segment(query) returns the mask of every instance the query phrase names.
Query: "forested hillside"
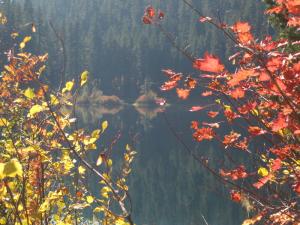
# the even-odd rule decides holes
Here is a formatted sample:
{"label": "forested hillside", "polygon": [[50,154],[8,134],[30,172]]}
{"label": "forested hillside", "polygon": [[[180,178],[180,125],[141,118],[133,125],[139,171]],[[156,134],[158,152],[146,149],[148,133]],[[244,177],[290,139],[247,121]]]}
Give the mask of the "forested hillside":
{"label": "forested hillside", "polygon": [[[53,85],[57,85],[62,69],[64,61],[66,61],[66,76],[70,79],[77,75],[84,69],[88,69],[94,78],[100,80],[100,86],[105,93],[118,95],[128,99],[135,99],[140,90],[140,85],[144,83],[146,77],[157,85],[161,82],[161,68],[170,67],[184,71],[188,71],[189,63],[173,48],[159,32],[155,32],[150,28],[143,26],[140,18],[144,8],[151,2],[144,0],[132,0],[128,1],[118,0],[91,0],[87,1],[81,0],[64,1],[58,0],[27,0],[11,1],[7,0],[1,5],[9,15],[10,25],[15,28],[20,27],[28,31],[32,22],[37,26],[37,33],[33,35],[34,41],[31,46],[39,52],[48,52],[50,56],[49,67],[50,79]],[[209,51],[223,57],[228,56],[233,46],[214,28],[197,22],[198,18],[182,1],[155,1],[150,3],[166,12],[164,26],[177,40],[178,44],[183,47],[188,46],[190,51],[196,55],[200,55],[205,51]],[[264,6],[260,0],[199,0],[194,2],[195,6],[205,15],[218,18],[230,24],[237,19],[247,20],[253,23],[257,34],[268,33],[268,27],[262,13]],[[63,60],[61,44],[53,29],[49,26],[51,22],[65,44],[66,59]]]}

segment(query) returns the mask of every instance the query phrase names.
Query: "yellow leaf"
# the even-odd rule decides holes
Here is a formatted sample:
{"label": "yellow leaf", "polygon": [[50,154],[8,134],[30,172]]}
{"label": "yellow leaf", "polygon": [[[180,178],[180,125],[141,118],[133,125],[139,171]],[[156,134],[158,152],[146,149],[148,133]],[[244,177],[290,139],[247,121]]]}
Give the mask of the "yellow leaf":
{"label": "yellow leaf", "polygon": [[242,225],[254,225],[254,224],[262,219],[262,215],[260,214],[257,215],[252,218],[248,219],[247,219],[244,221]]}
{"label": "yellow leaf", "polygon": [[102,156],[102,154],[100,154],[97,160],[96,164],[97,166],[101,165],[103,161]]}
{"label": "yellow leaf", "polygon": [[0,163],[0,180],[4,178],[5,177],[3,172],[4,168],[5,163],[4,165],[4,163]]}
{"label": "yellow leaf", "polygon": [[23,42],[21,42],[20,45],[20,49],[21,49],[25,48],[26,44]]}
{"label": "yellow leaf", "polygon": [[25,96],[30,99],[33,99],[35,96],[34,90],[31,88],[27,88],[24,93]]}
{"label": "yellow leaf", "polygon": [[0,118],[0,127],[7,126],[8,126],[8,121],[4,118]]}
{"label": "yellow leaf", "polygon": [[26,36],[20,44],[20,48],[22,49],[25,48],[27,41],[28,43],[31,39],[31,37],[30,36]]}
{"label": "yellow leaf", "polygon": [[268,176],[269,173],[267,169],[263,167],[260,167],[258,170],[258,174],[263,177]]}
{"label": "yellow leaf", "polygon": [[107,129],[108,125],[108,121],[104,121],[102,124],[102,132],[103,132]]}
{"label": "yellow leaf", "polygon": [[32,106],[32,107],[29,111],[29,112],[28,116],[31,117],[32,117],[36,114],[46,109],[42,106],[40,105],[36,105]]}
{"label": "yellow leaf", "polygon": [[107,166],[110,167],[111,167],[113,163],[111,159],[108,159],[107,162]]}
{"label": "yellow leaf", "polygon": [[89,204],[93,203],[94,199],[92,196],[87,196],[86,199]]}
{"label": "yellow leaf", "polygon": [[105,211],[105,208],[102,206],[98,207],[96,207],[93,211],[94,213],[98,213],[102,211]]}
{"label": "yellow leaf", "polygon": [[59,101],[56,96],[51,94],[50,97],[50,101],[51,105],[55,105],[59,104]]}
{"label": "yellow leaf", "polygon": [[12,159],[8,162],[4,164],[3,173],[5,177],[14,177],[18,175],[18,176],[22,176],[23,173],[22,166],[18,160],[14,158],[15,159]]}
{"label": "yellow leaf", "polygon": [[83,86],[87,81],[89,73],[88,71],[84,71],[81,75],[80,86]]}
{"label": "yellow leaf", "polygon": [[68,91],[71,91],[74,85],[74,81],[69,81],[64,85],[66,86],[62,89],[62,93],[64,93]]}
{"label": "yellow leaf", "polygon": [[0,224],[7,224],[7,221],[5,217],[1,217],[3,218],[0,218]]}
{"label": "yellow leaf", "polygon": [[23,40],[23,41],[25,44],[31,40],[31,36],[26,36]]}
{"label": "yellow leaf", "polygon": [[258,110],[254,109],[251,111],[255,116],[259,116],[259,114]]}
{"label": "yellow leaf", "polygon": [[91,135],[92,138],[94,138],[98,139],[100,134],[101,130],[97,129],[98,130],[94,130]]}
{"label": "yellow leaf", "polygon": [[78,169],[79,174],[83,175],[84,174],[86,170],[83,166],[79,166]]}

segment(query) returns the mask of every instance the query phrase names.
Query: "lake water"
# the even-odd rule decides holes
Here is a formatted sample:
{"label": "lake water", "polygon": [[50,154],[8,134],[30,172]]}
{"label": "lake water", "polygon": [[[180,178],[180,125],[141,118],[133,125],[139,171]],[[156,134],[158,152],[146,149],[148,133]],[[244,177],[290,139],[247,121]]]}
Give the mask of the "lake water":
{"label": "lake water", "polygon": [[[108,120],[109,127],[99,144],[99,149],[94,152],[95,156],[108,145],[116,134],[120,131],[121,137],[113,149],[117,162],[123,152],[127,143],[132,144],[137,153],[129,180],[129,188],[133,205],[133,210],[132,214],[135,224],[140,225],[225,225],[241,224],[246,212],[241,210],[240,206],[229,199],[229,195],[222,184],[197,162],[185,149],[171,130],[176,131],[181,140],[196,154],[208,157],[212,166],[219,163],[222,159],[221,147],[207,142],[199,144],[192,139],[192,132],[189,126],[191,120],[200,118],[199,113],[187,112],[190,105],[172,104],[164,110],[157,109],[158,113],[146,107],[137,108],[129,104],[117,110],[105,110],[100,106],[96,108],[90,107],[81,109],[82,124],[92,130],[100,127],[101,121]],[[97,194],[97,181],[91,179],[91,187]],[[94,156],[91,160],[95,160]]]}

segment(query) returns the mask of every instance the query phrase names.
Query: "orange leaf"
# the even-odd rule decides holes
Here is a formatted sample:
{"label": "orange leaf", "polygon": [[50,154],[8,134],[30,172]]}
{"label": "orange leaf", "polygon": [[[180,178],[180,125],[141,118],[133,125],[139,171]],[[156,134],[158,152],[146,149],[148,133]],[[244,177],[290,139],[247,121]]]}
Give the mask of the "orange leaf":
{"label": "orange leaf", "polygon": [[251,27],[248,22],[239,22],[235,23],[232,27],[232,28],[235,33],[243,33],[250,32],[251,28]]}
{"label": "orange leaf", "polygon": [[229,86],[233,87],[234,86],[238,85],[240,81],[246,80],[249,76],[253,76],[255,75],[255,71],[251,69],[249,70],[242,69],[238,71],[238,72],[234,74],[232,79],[227,82]]}
{"label": "orange leaf", "polygon": [[176,90],[178,97],[184,100],[188,98],[186,97],[188,97],[190,93],[190,89],[186,89],[178,88]]}
{"label": "orange leaf", "polygon": [[216,117],[219,113],[219,112],[210,111],[209,113],[208,111],[208,116],[212,118]]}
{"label": "orange leaf", "polygon": [[194,68],[199,70],[208,72],[217,73],[223,72],[225,67],[224,66],[220,61],[220,59],[213,55],[210,55],[210,54],[206,52],[203,59],[196,59],[193,64],[193,66]]}
{"label": "orange leaf", "polygon": [[236,99],[241,98],[243,98],[245,94],[245,91],[240,87],[237,88],[231,91],[231,94],[230,94],[232,98]]}
{"label": "orange leaf", "polygon": [[198,106],[192,106],[194,107],[190,107],[192,108],[188,111],[193,112],[198,111],[203,109],[206,107]]}
{"label": "orange leaf", "polygon": [[196,87],[197,83],[198,82],[194,79],[188,76],[185,81],[185,84],[188,88],[193,89]]}
{"label": "orange leaf", "polygon": [[175,80],[170,80],[172,81],[167,81],[162,85],[160,89],[163,91],[167,91],[172,89],[176,87],[177,85],[177,81]]}

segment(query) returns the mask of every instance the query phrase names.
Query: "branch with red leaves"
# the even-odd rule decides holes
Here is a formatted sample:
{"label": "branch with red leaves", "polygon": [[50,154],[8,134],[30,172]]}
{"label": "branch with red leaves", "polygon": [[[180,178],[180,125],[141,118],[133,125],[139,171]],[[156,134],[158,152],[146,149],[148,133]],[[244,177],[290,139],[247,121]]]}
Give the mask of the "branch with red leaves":
{"label": "branch with red leaves", "polygon": [[[162,91],[176,90],[178,97],[183,100],[187,100],[191,92],[201,91],[201,98],[209,98],[213,103],[206,105],[195,105],[189,111],[195,113],[207,113],[207,121],[192,121],[191,127],[194,131],[193,136],[196,142],[217,140],[228,154],[234,155],[236,151],[242,151],[246,158],[252,158],[255,163],[255,167],[242,163],[232,169],[220,168],[219,174],[224,180],[236,185],[230,193],[232,201],[243,203],[247,201],[254,217],[245,220],[243,224],[254,224],[260,221],[270,224],[299,224],[300,174],[300,71],[299,51],[288,51],[288,45],[299,46],[300,42],[282,38],[276,39],[268,36],[260,41],[254,38],[251,25],[247,22],[237,22],[232,25],[216,22],[212,18],[200,16],[200,23],[209,23],[222,31],[236,46],[238,51],[228,59],[236,66],[234,73],[228,70],[217,56],[206,52],[202,58],[195,58],[176,45],[172,36],[162,27],[163,12],[155,9],[151,6],[147,6],[142,22],[158,27],[172,44],[192,62],[191,66],[200,74],[196,77],[188,76],[169,69],[162,70],[168,79],[161,87]],[[266,11],[267,14],[283,14],[287,20],[287,25],[300,30],[300,2],[296,0],[276,0],[276,5]],[[198,10],[188,1],[183,0],[192,10],[199,14]],[[228,127],[232,128],[230,132],[224,135]],[[261,202],[260,198],[268,200]],[[213,173],[217,171],[208,170]],[[203,83],[206,88],[203,90]]]}

